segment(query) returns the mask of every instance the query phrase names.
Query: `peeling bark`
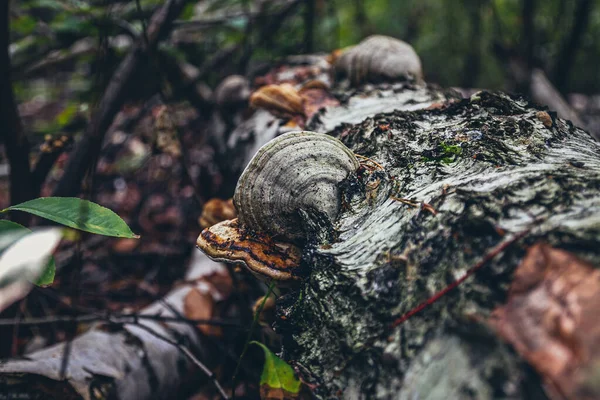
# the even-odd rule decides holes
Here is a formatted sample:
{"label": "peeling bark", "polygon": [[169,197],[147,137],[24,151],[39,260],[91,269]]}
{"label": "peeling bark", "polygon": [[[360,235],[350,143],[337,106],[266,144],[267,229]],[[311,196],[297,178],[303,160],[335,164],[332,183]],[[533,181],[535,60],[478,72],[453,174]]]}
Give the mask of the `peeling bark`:
{"label": "peeling bark", "polygon": [[[276,328],[283,338],[283,356],[313,387],[318,398],[397,398],[403,399],[474,398],[536,399],[557,398],[545,385],[543,378],[498,335],[487,321],[493,310],[505,304],[513,273],[528,248],[539,241],[567,251],[595,265],[600,265],[600,144],[583,130],[522,98],[499,93],[482,92],[460,101],[454,93],[434,87],[405,84],[381,85],[349,89],[340,84],[333,91],[343,105],[323,109],[306,123],[306,129],[329,134],[339,138],[356,153],[377,162],[367,164],[341,186],[344,207],[335,224],[336,236],[317,230],[311,243],[303,249],[302,267],[311,272],[304,283],[279,299]],[[239,156],[232,175],[238,174],[255,151],[268,140],[292,128],[265,111],[260,111],[233,132],[227,145]],[[419,313],[394,328],[392,323],[460,278],[494,247],[525,231],[529,232],[485,263],[477,273]]]}
{"label": "peeling bark", "polygon": [[[305,379],[316,384],[316,394],[323,398],[475,398],[546,399],[541,380],[491,329],[486,322],[492,310],[504,302],[513,272],[529,246],[541,241],[568,251],[596,265],[600,265],[600,145],[587,133],[518,97],[482,92],[441,109],[390,112],[373,115],[356,124],[337,124],[337,111],[326,112],[313,128],[337,126],[321,130],[341,139],[352,150],[381,164],[385,170],[361,171],[341,188],[347,206],[337,220],[337,239],[330,243],[318,242],[304,249],[303,262],[312,273],[305,285],[280,300],[278,330],[284,336],[284,357],[303,371]],[[531,232],[491,261],[474,276],[424,310],[397,327],[391,328],[392,322],[462,276],[466,270],[478,262],[490,248],[529,227]],[[431,206],[435,213],[397,201],[396,197]]]}
{"label": "peeling bark", "polygon": [[[201,360],[208,359],[212,347],[209,340],[200,337],[198,329],[186,323],[165,322],[140,319],[138,324],[111,325],[106,323],[98,324],[72,341],[66,380],[61,381],[59,376],[66,343],[61,343],[26,355],[22,358],[0,361],[0,397],[5,394],[8,398],[57,399],[156,399],[179,398],[186,384],[207,378],[177,347],[155,336],[139,326],[141,325],[186,347]],[[177,317],[184,314],[184,301],[189,292],[196,290],[203,293],[207,291],[207,283],[195,279],[215,271],[214,264],[203,255],[198,253],[193,267],[188,274],[193,283],[183,285],[173,291],[162,300],[152,304],[141,311],[140,315],[159,315],[165,317]]]}

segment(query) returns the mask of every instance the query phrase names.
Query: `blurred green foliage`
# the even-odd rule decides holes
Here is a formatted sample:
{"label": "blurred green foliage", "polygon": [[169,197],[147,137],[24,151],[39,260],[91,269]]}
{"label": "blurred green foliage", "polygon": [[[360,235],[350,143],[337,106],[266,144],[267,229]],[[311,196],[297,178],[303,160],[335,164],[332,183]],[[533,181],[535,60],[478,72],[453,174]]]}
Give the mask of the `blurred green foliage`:
{"label": "blurred green foliage", "polygon": [[[206,80],[213,87],[226,73],[247,72],[246,66],[255,66],[282,56],[301,53],[308,48],[324,52],[354,44],[370,34],[385,34],[405,40],[413,45],[422,59],[427,80],[446,86],[462,86],[495,89],[503,88],[508,77],[505,65],[493,51],[494,45],[499,45],[522,56],[526,40],[523,36],[523,5],[526,0],[368,0],[314,0],[314,42],[311,47],[305,43],[307,18],[304,1],[288,16],[280,29],[273,35],[260,33],[288,0],[258,2],[251,0],[207,0],[202,2],[190,1],[176,22],[169,43],[161,45],[161,50],[180,61],[199,66],[225,46],[244,43],[253,46],[248,65],[240,52],[228,59],[226,65],[211,72]],[[50,129],[62,126],[73,105],[96,101],[119,62],[140,34],[156,7],[164,4],[164,0],[140,0],[141,11],[134,0],[22,0],[12,2],[11,17],[11,56],[15,73],[13,77],[18,100],[23,103],[38,95],[35,90],[48,90],[48,84],[37,87],[40,78],[53,83],[64,102],[59,108],[61,122],[53,118]],[[566,41],[572,31],[578,2],[563,0],[535,1],[533,56],[535,62],[551,76]],[[600,40],[600,5],[597,1],[591,7],[586,28],[580,40],[566,87],[566,92],[596,93],[600,91]],[[86,37],[91,48],[81,53],[74,51]],[[39,63],[58,57],[59,61],[39,69]]]}
{"label": "blurred green foliage", "polygon": [[[468,70],[467,55],[476,45],[481,53],[481,70],[476,81],[476,87],[501,89],[506,78],[504,70],[493,53],[492,46],[496,42],[511,49],[519,49],[524,43],[522,20],[523,0],[464,0],[459,2],[452,0],[359,0],[349,1],[335,0],[335,7],[339,21],[339,47],[354,44],[368,34],[385,34],[402,39],[412,44],[423,61],[426,77],[445,86],[459,86]],[[548,0],[535,2],[534,27],[534,55],[546,72],[551,73],[560,49],[573,27],[575,10],[580,1]],[[596,67],[600,61],[600,6],[597,1],[592,7],[587,27],[583,35],[570,76],[567,92],[597,93],[600,89],[600,69]],[[480,35],[474,36],[472,14],[474,9],[481,25]],[[355,6],[362,3],[366,16],[360,25],[360,7]],[[332,47],[328,42],[322,51]]]}

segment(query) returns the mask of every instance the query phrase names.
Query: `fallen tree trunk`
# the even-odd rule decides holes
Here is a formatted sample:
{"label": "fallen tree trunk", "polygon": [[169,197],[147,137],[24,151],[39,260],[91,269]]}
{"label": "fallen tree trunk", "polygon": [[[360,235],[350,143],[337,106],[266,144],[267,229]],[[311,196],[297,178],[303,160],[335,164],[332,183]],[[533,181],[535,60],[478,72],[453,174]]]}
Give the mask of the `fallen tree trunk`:
{"label": "fallen tree trunk", "polygon": [[[505,303],[513,275],[527,248],[540,241],[562,249],[600,266],[600,145],[587,133],[519,97],[483,92],[442,108],[410,112],[398,111],[376,114],[357,124],[342,124],[329,131],[328,111],[308,127],[339,138],[356,153],[373,160],[368,172],[352,178],[341,190],[346,206],[337,222],[338,238],[332,243],[318,243],[304,249],[304,264],[311,272],[306,284],[280,301],[278,331],[284,336],[284,355],[315,387],[319,397],[428,399],[449,398],[562,398],[597,398],[600,394],[597,385],[584,397],[578,392],[582,387],[566,389],[562,369],[590,366],[599,359],[591,357],[590,347],[565,344],[570,340],[598,345],[597,322],[587,324],[596,327],[578,331],[575,338],[555,332],[555,325],[528,319],[515,322],[526,342],[537,344],[538,328],[555,339],[535,349],[548,357],[541,363],[525,352],[519,355],[497,335],[488,320],[493,310]],[[410,318],[402,317],[457,280],[480,261],[481,271]],[[548,298],[539,298],[537,304],[545,318],[553,319]],[[566,282],[558,280],[563,296],[580,299],[576,286],[564,288]],[[586,320],[597,321],[597,315],[590,309],[577,317],[576,330]],[[545,363],[561,371],[553,374],[539,367]],[[503,242],[502,247],[482,262],[486,253]],[[558,315],[570,313],[568,305],[557,310]],[[523,358],[527,359],[541,375],[531,370]],[[570,361],[561,366],[560,360],[564,355]],[[529,281],[530,286],[549,284]]]}
{"label": "fallen tree trunk", "polygon": [[[499,93],[480,92],[460,101],[452,93],[429,86],[405,84],[382,84],[335,91],[342,105],[325,107],[308,120],[303,128],[337,137],[365,161],[358,173],[341,186],[343,210],[335,224],[337,235],[332,242],[330,232],[316,232],[303,251],[302,269],[311,271],[303,283],[279,300],[276,329],[283,337],[283,355],[312,387],[319,398],[482,399],[598,398],[600,389],[593,383],[600,342],[595,306],[600,303],[600,288],[594,266],[600,263],[600,145],[587,132],[522,98]],[[233,132],[228,143],[244,165],[262,144],[285,131],[295,129],[262,110]],[[569,281],[571,275],[591,282],[587,287]]]}

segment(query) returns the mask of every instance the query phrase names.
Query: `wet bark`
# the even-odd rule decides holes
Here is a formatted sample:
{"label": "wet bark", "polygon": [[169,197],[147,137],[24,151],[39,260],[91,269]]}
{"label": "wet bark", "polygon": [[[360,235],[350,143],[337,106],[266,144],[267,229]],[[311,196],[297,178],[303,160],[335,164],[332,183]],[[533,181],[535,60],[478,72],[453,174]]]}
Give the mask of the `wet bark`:
{"label": "wet bark", "polygon": [[[528,248],[539,241],[567,251],[595,265],[600,265],[600,144],[582,129],[523,98],[484,91],[461,101],[451,92],[434,87],[399,84],[343,89],[333,89],[342,106],[326,108],[307,122],[306,129],[336,136],[355,152],[376,162],[367,162],[341,186],[343,209],[334,224],[334,232],[321,232],[328,227],[318,227],[303,250],[302,270],[308,271],[305,282],[279,299],[276,329],[283,337],[283,357],[312,385],[318,398],[481,399],[533,399],[560,398],[549,392],[547,382],[499,336],[488,321],[493,310],[506,303],[514,272]],[[228,143],[231,151],[239,155],[232,175],[237,174],[263,143],[290,128],[264,110],[258,112],[232,133]],[[494,248],[520,234],[524,234],[488,261],[476,274],[420,312],[395,327],[394,322],[460,278]]]}
{"label": "wet bark", "polygon": [[[311,272],[304,285],[280,299],[277,328],[284,338],[284,357],[301,371],[304,379],[316,385],[315,393],[322,398],[476,398],[545,399],[543,380],[487,325],[489,314],[499,305],[505,303],[514,271],[529,246],[540,241],[568,251],[596,265],[600,265],[600,145],[590,135],[521,98],[483,92],[440,109],[376,113],[358,123],[340,124],[329,130],[331,113],[326,113],[308,127],[339,138],[356,153],[371,158],[384,168],[366,168],[342,186],[344,209],[335,224],[337,238],[329,243],[318,240],[329,235],[318,235],[304,250],[304,267]],[[459,278],[493,247],[528,228],[532,231],[503,251],[463,284],[397,327],[392,322]],[[395,199],[400,198],[433,207],[413,207]]]}
{"label": "wet bark", "polygon": [[[506,343],[497,334],[488,322],[491,312],[505,302],[514,271],[531,244],[543,242],[568,251],[596,265],[600,265],[600,144],[583,130],[523,98],[485,91],[459,101],[453,93],[433,87],[396,84],[349,89],[333,89],[343,105],[324,109],[307,123],[306,129],[336,136],[356,153],[376,161],[367,163],[341,187],[343,210],[334,225],[335,232],[317,232],[304,249],[302,269],[308,271],[306,280],[279,300],[276,329],[283,337],[283,354],[320,398],[411,398],[546,399],[549,393],[543,378]],[[264,110],[258,112],[232,133],[228,143],[231,151],[239,155],[231,175],[239,174],[243,166],[263,143],[290,128]],[[397,327],[393,322],[462,277],[467,270],[480,262],[490,250],[525,230],[529,231],[490,260],[475,275]]]}

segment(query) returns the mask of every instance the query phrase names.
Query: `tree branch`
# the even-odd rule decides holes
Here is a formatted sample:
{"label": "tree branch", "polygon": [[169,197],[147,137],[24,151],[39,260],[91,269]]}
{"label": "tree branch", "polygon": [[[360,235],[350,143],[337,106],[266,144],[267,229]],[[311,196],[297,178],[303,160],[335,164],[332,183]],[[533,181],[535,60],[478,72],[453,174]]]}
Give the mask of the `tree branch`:
{"label": "tree branch", "polygon": [[103,96],[91,122],[70,158],[62,178],[57,185],[53,194],[57,196],[76,196],[80,190],[82,181],[98,154],[106,132],[117,113],[126,100],[128,91],[128,84],[143,65],[148,52],[155,48],[160,40],[166,36],[170,29],[173,21],[180,13],[187,0],[171,0],[153,14],[147,33],[147,46],[145,38],[139,38],[135,46],[121,63],[115,72]]}
{"label": "tree branch", "polygon": [[581,39],[586,29],[589,20],[589,16],[592,10],[593,4],[593,0],[582,0],[578,2],[570,35],[566,38],[558,55],[554,71],[553,78],[554,84],[561,93],[565,92],[569,77],[570,72],[577,52],[580,46]]}
{"label": "tree branch", "polygon": [[[12,88],[9,49],[10,38],[9,31],[9,2],[4,0],[0,6],[0,51],[0,103],[0,120],[3,124],[2,137],[10,167],[10,178],[11,204],[17,204],[31,199],[33,195],[31,175],[29,160],[29,144],[23,130],[23,126],[19,116]],[[14,214],[13,219],[22,224],[27,224],[29,220],[28,214]]]}

